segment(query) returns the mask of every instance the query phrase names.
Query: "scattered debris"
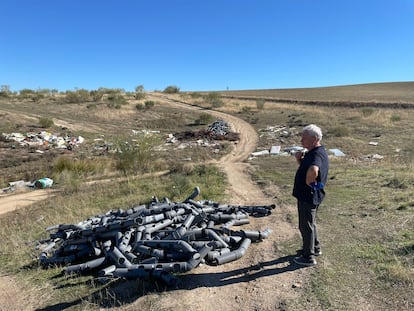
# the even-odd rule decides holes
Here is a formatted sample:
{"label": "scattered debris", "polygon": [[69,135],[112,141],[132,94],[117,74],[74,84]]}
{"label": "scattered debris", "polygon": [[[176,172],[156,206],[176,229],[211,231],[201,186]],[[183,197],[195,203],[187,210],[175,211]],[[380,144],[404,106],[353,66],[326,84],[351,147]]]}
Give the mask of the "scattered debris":
{"label": "scattered debris", "polygon": [[362,157],[363,160],[372,161],[381,160],[385,157],[384,156],[377,154],[373,154],[371,155],[366,155]]}
{"label": "scattered debris", "polygon": [[139,205],[127,210],[112,210],[103,215],[94,216],[77,224],[62,224],[53,226],[46,229],[50,234],[50,238],[39,242],[38,248],[41,252],[39,259],[44,268],[63,264],[65,273],[84,273],[104,278],[124,278],[129,279],[150,278],[162,280],[168,285],[174,285],[178,279],[170,273],[185,272],[197,267],[202,262],[212,265],[219,265],[239,259],[244,255],[251,243],[261,241],[271,233],[270,229],[259,231],[232,230],[231,226],[238,226],[249,223],[249,216],[261,217],[270,215],[276,205],[260,206],[241,206],[221,204],[215,202],[194,200],[201,192],[197,186],[191,195],[182,202],[172,203],[166,197],[161,203],[155,196],[149,204]]}
{"label": "scattered debris", "polygon": [[340,149],[333,148],[335,149],[328,149],[328,153],[334,155],[332,156],[341,157],[345,156],[345,152],[344,154]]}
{"label": "scattered debris", "polygon": [[272,155],[276,155],[280,154],[281,146],[272,146],[270,149],[270,154]]}
{"label": "scattered debris", "polygon": [[219,140],[238,141],[240,138],[239,133],[235,133],[230,131],[230,125],[226,122],[222,120],[218,120],[207,126],[207,129],[203,129],[198,131],[187,131],[179,133],[174,134],[172,137],[171,133],[166,141],[172,142],[174,136],[175,139],[174,142],[177,140],[200,139]]}
{"label": "scattered debris", "polygon": [[252,159],[258,156],[265,156],[269,155],[274,156],[279,156],[294,155],[297,151],[301,151],[305,149],[304,148],[299,146],[292,146],[284,148],[282,152],[280,146],[273,146],[269,149],[271,150],[267,149],[251,153],[251,157],[248,159]]}
{"label": "scattered debris", "polygon": [[378,142],[371,141],[370,140],[369,145],[377,146],[378,144]]}
{"label": "scattered debris", "polygon": [[254,157],[259,156],[267,155],[271,154],[269,152],[269,150],[263,150],[261,151],[253,152],[250,154]]}
{"label": "scattered debris", "polygon": [[39,189],[49,188],[52,187],[53,183],[53,180],[49,178],[43,178],[36,180],[34,183],[34,187],[38,188]]}
{"label": "scattered debris", "polygon": [[[28,133],[24,134],[18,133],[2,133],[2,135],[6,141],[13,141],[18,142],[20,146],[35,147],[51,148],[62,149],[66,149],[70,150],[74,147],[84,142],[84,138],[81,136],[74,137],[67,135],[63,137],[51,133],[46,131],[42,131],[38,133]],[[12,147],[14,149],[17,147],[13,144]]]}
{"label": "scattered debris", "polygon": [[42,178],[33,182],[21,180],[10,182],[8,183],[8,187],[0,189],[3,193],[12,192],[19,190],[23,190],[29,188],[36,188],[41,189],[48,188],[52,187],[53,183],[53,180],[49,178]]}
{"label": "scattered debris", "polygon": [[229,124],[226,121],[222,120],[218,120],[210,124],[207,128],[207,132],[209,136],[215,139],[222,139],[228,135],[229,135],[231,128]]}

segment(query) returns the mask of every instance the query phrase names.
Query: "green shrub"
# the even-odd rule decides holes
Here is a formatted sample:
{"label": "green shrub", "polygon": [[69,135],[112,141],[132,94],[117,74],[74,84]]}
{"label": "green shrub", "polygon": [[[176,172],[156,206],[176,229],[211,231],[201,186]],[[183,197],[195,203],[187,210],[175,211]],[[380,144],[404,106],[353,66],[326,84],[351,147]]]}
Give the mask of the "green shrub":
{"label": "green shrub", "polygon": [[125,105],[128,103],[124,96],[120,94],[109,94],[107,100],[108,98],[108,101],[107,106],[110,108],[121,109],[119,108],[123,105]]}
{"label": "green shrub", "polygon": [[153,107],[154,107],[155,103],[155,102],[151,100],[148,100],[144,102],[145,108],[145,109],[149,109]]}
{"label": "green shrub", "polygon": [[144,110],[145,108],[144,104],[140,103],[137,103],[135,106],[136,109],[140,111]]}
{"label": "green shrub", "polygon": [[50,118],[45,117],[41,117],[40,119],[39,117],[39,126],[42,128],[49,128],[53,126],[54,124],[53,120]]}
{"label": "green shrub", "polygon": [[250,108],[252,107],[245,106],[243,107],[242,108],[241,112],[244,113],[250,113],[252,109]]}
{"label": "green shrub", "polygon": [[198,119],[196,119],[194,123],[197,125],[205,125],[210,123],[213,122],[214,118],[211,114],[207,113],[201,113]]}
{"label": "green shrub", "polygon": [[176,86],[169,86],[165,88],[163,92],[169,94],[174,94],[179,93],[180,89]]}
{"label": "green shrub", "polygon": [[258,110],[263,110],[265,105],[265,100],[263,99],[260,99],[256,100],[256,106]]}
{"label": "green shrub", "polygon": [[399,115],[393,114],[390,118],[390,119],[392,122],[396,122],[401,121],[401,116]]}
{"label": "green shrub", "polygon": [[58,174],[67,171],[71,172],[78,176],[86,176],[103,170],[107,165],[106,161],[94,159],[75,159],[67,157],[58,157],[54,162],[53,169],[54,173]]}
{"label": "green shrub", "polygon": [[154,148],[159,143],[159,139],[153,135],[149,135],[136,138],[134,136],[134,140],[125,139],[121,139],[117,144],[117,148],[118,152],[115,154],[116,164],[116,168],[121,171],[124,175],[150,172],[156,162],[157,158],[155,155]]}

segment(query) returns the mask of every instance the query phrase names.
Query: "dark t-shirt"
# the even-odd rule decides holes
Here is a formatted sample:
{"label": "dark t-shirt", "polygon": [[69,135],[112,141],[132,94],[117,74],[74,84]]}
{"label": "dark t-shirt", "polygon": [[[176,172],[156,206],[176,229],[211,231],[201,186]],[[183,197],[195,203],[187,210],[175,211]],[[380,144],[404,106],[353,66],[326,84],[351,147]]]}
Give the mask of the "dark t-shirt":
{"label": "dark t-shirt", "polygon": [[329,168],[329,162],[327,153],[324,146],[320,146],[313,149],[306,153],[296,173],[294,183],[293,192],[293,196],[302,201],[315,205],[319,205],[323,200],[325,196],[325,192],[324,189],[314,190],[306,184],[306,175],[309,167],[314,165],[319,167],[319,174],[316,180],[326,185]]}

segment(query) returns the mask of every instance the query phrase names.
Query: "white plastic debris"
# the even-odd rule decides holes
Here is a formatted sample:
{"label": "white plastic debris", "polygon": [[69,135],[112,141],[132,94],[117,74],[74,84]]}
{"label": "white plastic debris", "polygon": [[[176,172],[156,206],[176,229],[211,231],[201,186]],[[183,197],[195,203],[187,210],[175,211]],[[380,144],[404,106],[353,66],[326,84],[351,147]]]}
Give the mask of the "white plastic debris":
{"label": "white plastic debris", "polygon": [[333,148],[335,149],[328,149],[328,151],[329,153],[335,155],[333,156],[340,157],[345,156],[345,152],[344,154],[340,149]]}

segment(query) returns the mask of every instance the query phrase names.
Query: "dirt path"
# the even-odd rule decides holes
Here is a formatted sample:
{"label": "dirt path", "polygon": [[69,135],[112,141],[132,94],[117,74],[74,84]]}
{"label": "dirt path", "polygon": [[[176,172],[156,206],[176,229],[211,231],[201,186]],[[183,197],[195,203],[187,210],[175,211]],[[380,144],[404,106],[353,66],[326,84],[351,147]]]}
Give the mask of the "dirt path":
{"label": "dirt path", "polygon": [[[285,310],[286,301],[298,297],[298,288],[308,273],[306,269],[300,269],[291,263],[291,257],[282,257],[279,251],[279,243],[293,237],[296,233],[296,229],[286,221],[286,214],[295,212],[293,207],[277,207],[271,215],[263,218],[253,218],[246,229],[257,230],[271,229],[273,231],[268,238],[259,243],[252,244],[242,258],[233,262],[217,267],[202,265],[180,277],[181,285],[176,289],[164,292],[157,296],[156,306],[158,310],[176,310],[180,311],[197,310],[224,310],[228,311],[237,310]],[[247,173],[250,165],[245,161],[256,146],[258,139],[256,132],[248,123],[236,117],[212,110],[210,113],[229,122],[235,132],[240,133],[240,141],[234,145],[233,151],[216,163],[226,172],[231,187],[227,190],[231,200],[229,204],[252,205],[266,205],[274,203],[253,183]],[[0,276],[0,310],[6,310],[1,306],[7,306],[7,310],[13,310],[10,298],[24,299],[22,292],[14,279],[8,276]],[[0,212],[13,210],[48,196],[47,192],[35,191],[21,195],[17,195],[6,200],[0,197]],[[144,296],[122,308],[124,310],[136,310],[145,300]],[[178,105],[185,109],[199,109],[192,106],[158,97],[154,98],[158,100],[162,100],[171,104]],[[20,305],[16,310],[33,310],[35,307],[28,307],[36,301],[34,300],[24,306]]]}
{"label": "dirt path", "polygon": [[0,195],[0,215],[16,210],[20,208],[34,204],[37,202],[53,196],[53,190],[49,189],[37,189],[35,190],[25,191],[8,195]]}

